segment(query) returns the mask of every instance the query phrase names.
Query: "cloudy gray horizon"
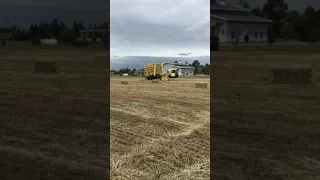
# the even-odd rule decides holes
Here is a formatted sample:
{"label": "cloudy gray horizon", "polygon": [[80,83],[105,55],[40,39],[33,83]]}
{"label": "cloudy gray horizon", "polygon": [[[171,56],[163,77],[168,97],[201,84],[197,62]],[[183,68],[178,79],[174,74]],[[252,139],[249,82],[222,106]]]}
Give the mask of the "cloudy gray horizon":
{"label": "cloudy gray horizon", "polygon": [[190,65],[195,60],[199,61],[201,65],[210,64],[210,56],[202,56],[182,57],[161,57],[143,56],[127,56],[123,57],[113,57],[113,61],[110,68],[112,70],[118,70],[124,68],[129,68],[142,69],[144,65],[150,64],[154,62],[175,62],[175,61],[183,63],[188,62]]}

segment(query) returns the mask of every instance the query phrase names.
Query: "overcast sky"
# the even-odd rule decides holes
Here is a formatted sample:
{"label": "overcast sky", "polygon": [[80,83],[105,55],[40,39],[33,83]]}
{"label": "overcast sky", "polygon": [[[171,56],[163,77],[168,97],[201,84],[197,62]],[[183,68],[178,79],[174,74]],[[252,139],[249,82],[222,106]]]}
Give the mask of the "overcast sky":
{"label": "overcast sky", "polygon": [[[180,54],[188,54],[193,57],[207,56],[209,60],[210,52],[210,0],[204,0],[130,0],[111,0],[110,5],[110,17],[111,21],[110,28],[110,40],[111,62],[111,66],[116,63],[119,64],[123,63],[127,65],[127,61],[135,61],[141,65],[137,56],[149,56],[151,62],[155,61],[151,57],[176,57]],[[124,56],[135,56],[135,58],[124,58]]]}

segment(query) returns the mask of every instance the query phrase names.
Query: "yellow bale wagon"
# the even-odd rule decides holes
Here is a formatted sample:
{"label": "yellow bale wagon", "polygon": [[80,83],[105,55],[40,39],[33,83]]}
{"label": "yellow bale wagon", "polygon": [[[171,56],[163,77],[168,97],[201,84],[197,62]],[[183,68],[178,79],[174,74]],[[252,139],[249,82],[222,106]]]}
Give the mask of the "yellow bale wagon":
{"label": "yellow bale wagon", "polygon": [[144,66],[144,77],[148,80],[158,79],[163,80],[169,80],[169,78],[174,78],[178,77],[178,73],[176,68],[171,68],[166,70],[164,66],[164,63],[154,63],[152,64],[151,64]]}

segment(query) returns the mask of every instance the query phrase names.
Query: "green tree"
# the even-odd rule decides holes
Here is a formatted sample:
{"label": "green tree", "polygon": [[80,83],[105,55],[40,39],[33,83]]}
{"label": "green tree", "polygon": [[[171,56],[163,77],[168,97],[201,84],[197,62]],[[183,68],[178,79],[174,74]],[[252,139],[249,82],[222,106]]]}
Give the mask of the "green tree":
{"label": "green tree", "polygon": [[291,39],[294,39],[295,37],[295,32],[293,27],[290,23],[286,22],[282,25],[281,30],[281,34],[282,38],[284,38],[287,42]]}
{"label": "green tree", "polygon": [[312,29],[316,28],[317,26],[317,18],[316,16],[317,14],[314,8],[310,6],[308,6],[304,12],[302,16],[303,22],[303,30],[302,37],[303,35],[303,40],[308,41],[313,41],[313,34],[311,33]]}
{"label": "green tree", "polygon": [[302,36],[301,36],[303,32],[303,22],[302,15],[300,14],[296,11],[289,11],[286,16],[285,21],[291,24],[293,27],[296,34],[295,36],[297,36],[296,38],[300,40],[302,40]]}
{"label": "green tree", "polygon": [[239,0],[239,3],[243,8],[248,9],[251,7],[249,3],[248,4],[248,0]]}
{"label": "green tree", "polygon": [[267,35],[268,41],[270,44],[274,43],[275,39],[275,31],[272,25],[269,25],[267,28]]}
{"label": "green tree", "polygon": [[283,1],[285,0],[267,0],[267,3],[263,5],[262,11],[266,18],[271,20],[273,21],[273,25],[274,31],[276,36],[279,36],[280,31],[281,27],[281,20],[282,20],[286,17],[286,13],[288,9],[288,5]]}
{"label": "green tree", "polygon": [[201,64],[200,63],[198,60],[194,60],[192,64],[191,65],[193,68],[194,66],[194,75],[196,75],[199,69]]}

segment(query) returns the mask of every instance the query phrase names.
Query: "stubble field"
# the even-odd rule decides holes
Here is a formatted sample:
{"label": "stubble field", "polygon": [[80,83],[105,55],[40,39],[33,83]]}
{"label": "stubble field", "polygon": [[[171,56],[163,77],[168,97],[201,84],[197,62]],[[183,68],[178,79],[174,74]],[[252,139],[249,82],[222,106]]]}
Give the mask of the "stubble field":
{"label": "stubble field", "polygon": [[[210,104],[210,92],[209,77],[187,77],[183,77],[164,82],[154,83],[135,77],[111,77],[111,91],[110,95],[111,103],[111,119],[110,123],[111,129],[111,179],[118,180],[133,180],[137,179],[150,180],[158,179],[175,180],[180,180],[210,179],[210,114],[209,110]],[[195,82],[207,82],[209,87],[204,89],[195,88]],[[120,81],[128,81],[128,85],[121,85]]]}
{"label": "stubble field", "polygon": [[[109,78],[107,69],[108,55],[102,50],[86,49],[67,47],[33,47],[26,45],[10,46],[0,49],[0,163],[0,179],[44,179],[48,180],[67,179],[81,180],[88,179],[107,179],[108,172],[109,153],[107,149],[108,141],[108,120],[109,113],[108,100],[109,96],[108,89]],[[60,72],[55,75],[32,74],[32,65],[34,61],[55,61]]]}
{"label": "stubble field", "polygon": [[[213,92],[211,108],[211,116],[212,130],[211,135],[212,147],[212,173],[215,179],[235,179],[239,180],[258,179],[284,179],[320,179],[320,140],[320,103],[318,99],[320,90],[319,82],[320,54],[318,45],[308,45],[304,46],[292,45],[282,46],[256,46],[222,47],[221,52],[212,52],[211,57],[212,72],[211,77],[215,86],[211,87]],[[282,85],[270,84],[270,68],[277,67],[312,67],[314,85]]]}
{"label": "stubble field", "polygon": [[[110,112],[108,107],[108,66],[101,61],[108,56],[103,52],[91,49],[85,49],[23,48],[1,49],[0,62],[0,117],[0,156],[1,178],[14,179],[42,179],[44,174],[48,180],[61,178],[70,179],[101,179],[107,176],[109,154],[106,148],[108,139],[107,132],[109,128],[106,117],[110,114],[111,152],[111,179],[209,179],[209,165],[210,145],[209,120],[210,88],[214,91],[211,101],[212,148],[212,174],[217,179],[319,179],[320,165],[319,148],[320,130],[320,104],[317,100],[320,89],[319,84],[320,78],[318,72],[320,68],[318,46],[300,46],[250,47],[224,48],[218,53],[212,52],[212,78],[214,86],[205,89],[197,89],[193,87],[195,82],[210,81],[201,77],[181,78],[167,82],[153,83],[136,78],[112,77],[110,83]],[[314,85],[275,85],[269,83],[269,69],[276,66],[312,66],[314,74]],[[37,75],[32,73],[32,63],[37,60],[55,60],[61,73],[54,76]],[[120,85],[120,80],[127,80],[129,85]]]}

